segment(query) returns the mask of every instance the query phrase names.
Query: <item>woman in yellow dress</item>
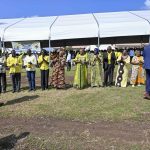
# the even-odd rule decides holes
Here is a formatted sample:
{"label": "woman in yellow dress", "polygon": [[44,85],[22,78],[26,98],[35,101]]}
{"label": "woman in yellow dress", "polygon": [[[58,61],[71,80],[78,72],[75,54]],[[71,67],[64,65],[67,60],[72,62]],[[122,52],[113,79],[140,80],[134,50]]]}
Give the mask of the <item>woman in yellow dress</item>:
{"label": "woman in yellow dress", "polygon": [[90,58],[91,72],[91,87],[98,87],[102,86],[102,82],[101,75],[102,69],[101,62],[101,60],[102,62],[101,57],[99,53],[99,49],[97,48],[94,49],[94,54],[92,54]]}
{"label": "woman in yellow dress", "polygon": [[87,86],[88,84],[88,55],[86,54],[84,49],[80,49],[80,51],[78,55],[77,53],[75,60],[74,58],[75,65],[76,63],[76,68],[74,80],[74,87],[81,89]]}
{"label": "woman in yellow dress", "polygon": [[127,86],[128,78],[128,66],[130,63],[130,57],[125,49],[122,54],[122,55],[119,56],[117,60],[118,64],[118,68],[117,73],[115,85],[118,87],[125,87]]}
{"label": "woman in yellow dress", "polygon": [[135,87],[135,85],[142,86],[140,85],[145,83],[144,74],[143,64],[144,62],[143,55],[142,57],[140,51],[136,51],[136,56],[134,56],[131,63],[132,65],[132,71],[130,83],[132,84],[132,87]]}

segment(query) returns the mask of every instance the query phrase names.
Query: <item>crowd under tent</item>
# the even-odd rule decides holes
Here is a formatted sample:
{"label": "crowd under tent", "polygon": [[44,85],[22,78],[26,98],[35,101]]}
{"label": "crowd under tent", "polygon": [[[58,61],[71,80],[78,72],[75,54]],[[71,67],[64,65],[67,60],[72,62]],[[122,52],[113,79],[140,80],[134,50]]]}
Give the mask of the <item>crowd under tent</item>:
{"label": "crowd under tent", "polygon": [[89,45],[112,44],[135,43],[148,43],[150,40],[150,10],[145,10],[143,11],[132,11],[120,12],[100,13],[84,14],[74,15],[58,16],[36,17],[27,18],[5,19],[0,19],[0,35],[1,41],[6,48],[12,47],[11,42],[20,41],[39,41],[42,47],[51,47],[81,45]]}

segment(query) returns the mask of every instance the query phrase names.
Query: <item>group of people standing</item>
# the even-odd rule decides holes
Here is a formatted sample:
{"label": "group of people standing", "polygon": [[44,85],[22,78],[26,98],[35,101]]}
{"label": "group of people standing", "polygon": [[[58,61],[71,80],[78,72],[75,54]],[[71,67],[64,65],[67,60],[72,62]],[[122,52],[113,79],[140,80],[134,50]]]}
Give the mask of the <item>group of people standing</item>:
{"label": "group of people standing", "polygon": [[[145,83],[144,70],[143,66],[144,62],[144,59],[139,50],[135,51],[135,56],[131,59],[127,50],[123,50],[118,56],[113,52],[111,47],[109,46],[105,52],[101,53],[98,48],[95,48],[93,53],[88,54],[83,47],[72,61],[76,66],[73,87],[81,89],[88,86],[89,69],[90,71],[90,79],[91,87],[105,87],[114,85],[118,87],[127,87],[129,75],[129,71],[131,67],[130,83],[134,88],[136,85],[140,86]],[[36,89],[35,81],[36,71],[36,67],[39,66],[41,74],[41,86],[42,90],[48,89],[49,83],[49,68],[52,67],[51,86],[58,89],[62,89],[66,88],[65,79],[65,67],[67,63],[69,69],[70,71],[71,65],[71,55],[69,52],[67,57],[65,48],[61,47],[58,51],[55,51],[50,54],[48,54],[46,50],[43,49],[38,57],[35,56],[29,48],[26,55],[22,54],[18,56],[15,50],[12,50],[11,55],[7,59],[0,50],[0,92],[6,92],[6,65],[9,69],[9,71],[12,82],[12,92],[19,92],[21,87],[21,78],[22,66],[24,66],[26,70],[29,86],[29,91],[35,91]],[[117,72],[114,83],[114,70],[117,63],[118,67]],[[87,68],[90,67],[90,69]],[[148,77],[148,72],[147,75]]]}
{"label": "group of people standing", "polygon": [[27,76],[29,88],[29,91],[35,91],[36,89],[36,80],[35,82],[36,76],[36,68],[39,67],[41,75],[41,89],[43,90],[47,90],[49,86],[49,70],[50,66],[52,67],[52,71],[51,84],[54,88],[65,88],[65,66],[66,62],[65,53],[65,49],[60,47],[59,51],[52,52],[50,56],[47,51],[44,49],[42,49],[41,54],[38,56],[32,53],[33,52],[29,49],[28,49],[26,54],[17,55],[15,50],[12,50],[10,55],[8,58],[4,55],[0,49],[0,94],[1,92],[5,93],[7,84],[6,79],[6,71],[8,67],[9,71],[9,72],[12,83],[12,91],[13,93],[18,92],[20,92],[21,88],[21,78],[22,68],[25,68]]}
{"label": "group of people standing", "polygon": [[[85,52],[84,49],[81,49],[79,55],[78,53],[76,57],[74,60],[77,66],[75,74],[74,85],[76,87],[82,88],[88,85],[88,66],[90,66],[91,82],[91,87],[105,87],[114,85],[114,80],[113,82],[114,76],[114,70],[117,63],[118,67],[117,72],[115,83],[115,86],[120,87],[126,87],[128,82],[129,73],[130,67],[130,65],[132,65],[130,82],[132,85],[132,87],[137,86],[135,85],[141,86],[142,83],[143,85],[145,81],[144,76],[144,71],[143,66],[144,60],[142,55],[141,57],[140,51],[137,50],[131,62],[130,61],[130,57],[127,51],[128,50],[123,50],[123,52],[118,56],[116,56],[115,52],[113,52],[111,47],[108,47],[107,50],[102,54],[98,52],[100,51],[96,48],[93,53],[88,56],[88,53]],[[104,80],[102,83],[102,71],[104,75]]]}

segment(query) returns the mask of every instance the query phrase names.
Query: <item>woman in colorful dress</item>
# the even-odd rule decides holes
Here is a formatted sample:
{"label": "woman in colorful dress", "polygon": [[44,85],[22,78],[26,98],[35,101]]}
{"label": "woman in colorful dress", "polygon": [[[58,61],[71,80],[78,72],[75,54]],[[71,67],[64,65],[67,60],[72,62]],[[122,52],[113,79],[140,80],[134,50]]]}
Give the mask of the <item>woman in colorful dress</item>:
{"label": "woman in colorful dress", "polygon": [[60,89],[64,89],[65,87],[65,67],[66,61],[65,54],[65,50],[64,48],[60,48],[59,54],[58,52],[54,52],[51,56],[51,65],[53,69],[51,80],[51,85],[55,88]]}
{"label": "woman in colorful dress", "polygon": [[52,69],[51,83],[52,88],[53,87],[56,88],[57,86],[57,68],[56,67],[58,62],[59,52],[58,54],[57,50],[56,50],[52,52],[50,56],[51,65]]}
{"label": "woman in colorful dress", "polygon": [[132,65],[132,71],[130,83],[132,84],[132,87],[135,87],[135,85],[142,86],[140,85],[145,83],[144,74],[143,64],[144,62],[143,55],[142,57],[140,51],[136,51],[136,56],[134,56],[131,63]]}
{"label": "woman in colorful dress", "polygon": [[102,61],[101,57],[99,53],[99,49],[97,48],[94,49],[94,54],[92,54],[90,58],[91,72],[91,87],[98,87],[102,86],[102,82],[101,75],[102,70],[101,61]]}
{"label": "woman in colorful dress", "polygon": [[87,86],[88,84],[88,55],[86,54],[84,49],[80,49],[80,53],[77,54],[75,60],[74,58],[75,65],[76,63],[76,68],[74,80],[74,87],[81,89]]}
{"label": "woman in colorful dress", "polygon": [[115,85],[118,87],[125,87],[127,86],[128,78],[128,66],[130,63],[130,57],[125,49],[122,54],[122,55],[119,56],[117,60],[118,64],[118,68],[117,73]]}
{"label": "woman in colorful dress", "polygon": [[65,68],[66,62],[65,49],[64,48],[60,48],[59,56],[58,65],[58,78],[57,85],[57,89],[64,89],[66,87],[65,82]]}

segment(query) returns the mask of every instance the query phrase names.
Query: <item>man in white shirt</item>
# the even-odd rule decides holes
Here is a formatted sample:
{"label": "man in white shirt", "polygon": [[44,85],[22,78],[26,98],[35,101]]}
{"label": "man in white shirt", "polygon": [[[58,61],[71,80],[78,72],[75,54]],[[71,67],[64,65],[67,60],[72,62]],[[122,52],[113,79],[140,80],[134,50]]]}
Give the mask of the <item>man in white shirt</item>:
{"label": "man in white shirt", "polygon": [[1,92],[5,93],[6,91],[6,59],[5,55],[2,54],[2,50],[0,48],[0,94]]}
{"label": "man in white shirt", "polygon": [[67,71],[70,71],[71,69],[71,54],[69,50],[68,52],[66,61],[67,63]]}
{"label": "man in white shirt", "polygon": [[28,49],[26,57],[24,59],[24,65],[26,69],[27,73],[27,76],[29,84],[29,91],[33,91],[31,90],[35,91],[35,74],[36,70],[37,60],[35,56],[36,55],[33,55],[30,49]]}

